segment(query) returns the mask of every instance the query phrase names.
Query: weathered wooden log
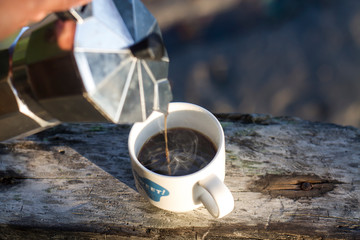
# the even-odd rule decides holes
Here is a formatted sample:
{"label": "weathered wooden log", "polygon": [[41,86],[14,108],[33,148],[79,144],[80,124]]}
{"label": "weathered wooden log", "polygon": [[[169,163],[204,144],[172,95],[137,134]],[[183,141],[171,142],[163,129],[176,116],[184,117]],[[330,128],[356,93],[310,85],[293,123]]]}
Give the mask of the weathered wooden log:
{"label": "weathered wooden log", "polygon": [[127,141],[130,125],[97,124],[64,124],[22,140],[4,142],[0,144],[0,239],[45,239],[49,238],[96,239],[143,239],[147,238],[170,239],[326,239],[360,239],[360,130],[352,127],[345,127],[332,124],[309,122],[294,118],[278,118],[262,115],[219,115],[226,136],[227,170],[225,182],[232,192],[235,200],[235,210],[223,219],[213,219],[203,207],[187,213],[173,213],[158,209],[147,202],[137,192],[133,180],[127,147]]}

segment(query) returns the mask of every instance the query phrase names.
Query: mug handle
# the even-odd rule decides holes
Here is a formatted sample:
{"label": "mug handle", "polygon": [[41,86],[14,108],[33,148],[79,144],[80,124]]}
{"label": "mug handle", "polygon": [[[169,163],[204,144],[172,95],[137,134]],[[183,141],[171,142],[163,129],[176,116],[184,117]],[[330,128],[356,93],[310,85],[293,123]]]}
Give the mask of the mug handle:
{"label": "mug handle", "polygon": [[230,191],[227,187],[216,175],[213,174],[200,181],[196,184],[195,190],[199,200],[200,200],[212,216],[216,218],[220,218],[226,215],[232,211],[234,207],[234,200],[232,195]]}

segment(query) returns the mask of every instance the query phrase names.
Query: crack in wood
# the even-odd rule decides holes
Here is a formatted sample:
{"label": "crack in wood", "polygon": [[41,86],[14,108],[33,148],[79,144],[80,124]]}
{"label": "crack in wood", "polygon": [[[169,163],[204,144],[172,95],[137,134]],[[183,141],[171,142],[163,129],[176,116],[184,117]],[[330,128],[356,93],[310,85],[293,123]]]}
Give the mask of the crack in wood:
{"label": "crack in wood", "polygon": [[323,179],[318,176],[314,175],[299,175],[295,174],[289,175],[278,175],[268,174],[261,177],[253,183],[253,185],[248,187],[250,191],[265,193],[263,194],[268,194],[273,197],[281,196],[293,199],[297,199],[303,197],[319,197],[331,191],[335,188],[337,184],[341,184],[342,183],[336,180]]}
{"label": "crack in wood", "polygon": [[0,170],[0,190],[5,190],[17,185],[23,182],[25,178],[25,177],[11,169],[6,169],[8,170]]}

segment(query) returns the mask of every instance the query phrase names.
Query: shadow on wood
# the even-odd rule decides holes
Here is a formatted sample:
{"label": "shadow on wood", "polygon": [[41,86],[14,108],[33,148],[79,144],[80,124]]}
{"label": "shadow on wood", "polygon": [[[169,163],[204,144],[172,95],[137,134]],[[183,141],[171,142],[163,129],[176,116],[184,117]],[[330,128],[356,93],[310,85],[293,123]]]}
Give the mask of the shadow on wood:
{"label": "shadow on wood", "polygon": [[174,213],[155,208],[143,199],[135,189],[128,155],[127,142],[130,126],[120,126],[109,124],[65,124],[22,140],[4,142],[0,144],[0,233],[0,239],[79,238],[101,238],[124,239],[131,237],[136,238],[187,239],[264,239],[356,239],[360,238],[360,169],[360,129],[323,123],[310,122],[288,117],[278,118],[262,115],[219,115],[226,137],[226,175],[225,182],[232,192],[235,200],[235,210],[223,219],[213,219],[204,207],[185,213]]}

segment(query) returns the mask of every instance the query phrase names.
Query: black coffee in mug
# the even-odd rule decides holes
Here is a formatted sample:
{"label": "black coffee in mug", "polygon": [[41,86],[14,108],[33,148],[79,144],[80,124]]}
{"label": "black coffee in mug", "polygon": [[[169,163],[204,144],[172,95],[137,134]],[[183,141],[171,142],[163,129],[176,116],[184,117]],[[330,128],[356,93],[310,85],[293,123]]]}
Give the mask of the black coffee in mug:
{"label": "black coffee in mug", "polygon": [[142,147],[138,155],[138,159],[143,166],[154,172],[164,175],[180,176],[193,173],[205,167],[214,157],[216,155],[217,149],[213,142],[205,135],[195,130],[187,128],[172,128],[167,130],[168,160],[166,154],[165,132],[161,132],[148,139]]}

